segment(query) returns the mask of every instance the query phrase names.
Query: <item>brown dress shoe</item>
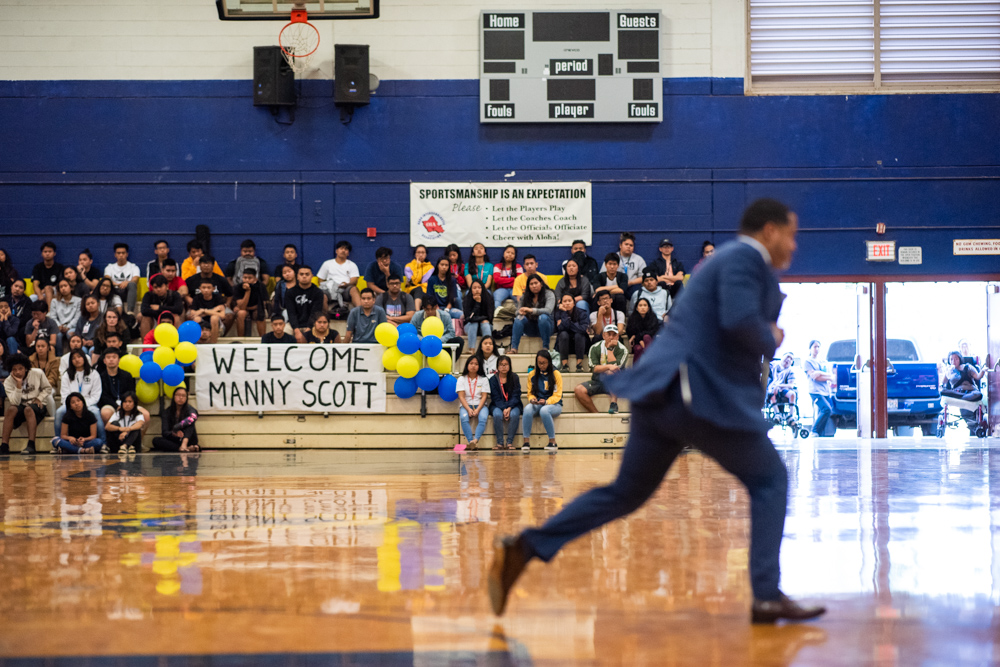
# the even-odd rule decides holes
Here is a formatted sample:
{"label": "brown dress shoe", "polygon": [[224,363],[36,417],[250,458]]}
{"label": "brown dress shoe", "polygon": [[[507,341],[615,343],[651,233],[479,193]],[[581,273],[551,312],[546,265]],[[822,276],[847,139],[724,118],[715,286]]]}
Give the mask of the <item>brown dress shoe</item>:
{"label": "brown dress shoe", "polygon": [[529,560],[525,553],[520,537],[507,536],[502,538],[498,537],[494,539],[494,559],[488,575],[488,586],[490,599],[493,612],[498,616],[504,613],[509,593],[514,584],[525,568]]}
{"label": "brown dress shoe", "polygon": [[751,621],[756,624],[761,623],[768,623],[772,624],[781,619],[793,621],[801,621],[813,619],[825,613],[827,608],[821,606],[803,607],[781,592],[778,600],[768,601],[754,600],[752,607]]}

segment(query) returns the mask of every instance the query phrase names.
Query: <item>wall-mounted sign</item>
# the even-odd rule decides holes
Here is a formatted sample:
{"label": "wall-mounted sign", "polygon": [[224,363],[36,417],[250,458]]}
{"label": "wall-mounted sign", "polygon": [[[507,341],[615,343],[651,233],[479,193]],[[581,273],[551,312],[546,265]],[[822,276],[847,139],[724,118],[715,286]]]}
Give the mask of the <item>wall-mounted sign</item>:
{"label": "wall-mounted sign", "polygon": [[1000,255],[1000,239],[955,239],[953,242],[953,255]]}
{"label": "wall-mounted sign", "polygon": [[891,262],[895,261],[895,241],[866,241],[866,246],[867,250],[866,257],[866,261],[882,261]]}
{"label": "wall-mounted sign", "polygon": [[918,246],[906,247],[901,246],[898,250],[898,263],[901,265],[918,265],[922,264],[922,247]]}

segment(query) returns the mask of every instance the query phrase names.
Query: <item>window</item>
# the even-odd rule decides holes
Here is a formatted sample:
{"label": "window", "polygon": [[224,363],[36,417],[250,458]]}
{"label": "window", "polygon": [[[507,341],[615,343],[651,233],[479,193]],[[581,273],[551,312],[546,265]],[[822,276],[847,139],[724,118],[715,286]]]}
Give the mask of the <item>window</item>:
{"label": "window", "polygon": [[925,90],[1000,90],[1000,0],[749,0],[749,57],[750,89],[757,92],[801,90],[812,92],[883,92]]}

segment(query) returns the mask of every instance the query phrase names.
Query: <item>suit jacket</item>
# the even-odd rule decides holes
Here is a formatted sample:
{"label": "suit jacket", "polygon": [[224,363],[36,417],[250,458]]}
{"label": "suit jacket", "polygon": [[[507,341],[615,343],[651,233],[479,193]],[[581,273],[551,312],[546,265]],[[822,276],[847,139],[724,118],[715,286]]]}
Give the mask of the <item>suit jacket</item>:
{"label": "suit jacket", "polygon": [[669,321],[633,368],[605,377],[603,382],[610,392],[639,403],[657,401],[685,368],[690,395],[689,409],[696,416],[724,429],[767,432],[768,426],[760,413],[765,396],[761,378],[763,358],[771,359],[776,347],[770,324],[777,321],[783,299],[776,276],[756,248],[734,240],[720,247],[713,258],[688,283],[671,310]]}

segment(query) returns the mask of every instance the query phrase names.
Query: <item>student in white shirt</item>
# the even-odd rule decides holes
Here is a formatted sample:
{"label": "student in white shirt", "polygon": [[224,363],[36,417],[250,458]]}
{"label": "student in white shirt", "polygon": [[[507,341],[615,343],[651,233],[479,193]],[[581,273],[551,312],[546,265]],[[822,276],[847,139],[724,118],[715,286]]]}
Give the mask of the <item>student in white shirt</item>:
{"label": "student in white shirt", "polygon": [[[460,403],[459,413],[462,429],[470,450],[477,450],[478,443],[485,431],[489,414],[487,397],[490,391],[489,382],[482,369],[478,357],[474,355],[468,358],[462,375],[457,382],[456,389]],[[474,435],[470,422],[475,417],[478,421]]]}
{"label": "student in white shirt", "polygon": [[138,282],[141,274],[138,266],[128,261],[129,255],[129,244],[119,242],[114,244],[114,251],[116,262],[106,266],[104,275],[112,280],[117,295],[125,302],[127,312],[134,314],[136,310],[136,306]]}
{"label": "student in white shirt", "polygon": [[120,406],[114,413],[107,425],[108,439],[108,446],[112,452],[121,454],[142,452],[142,430],[145,423],[144,416],[138,406],[139,402],[135,392],[127,392],[122,396]]}
{"label": "student in white shirt", "polygon": [[[83,396],[86,408],[97,417],[97,435],[101,445],[105,443],[105,430],[103,420],[101,416],[99,404],[102,392],[102,383],[100,375],[90,364],[86,354],[80,348],[69,352],[69,363],[66,371],[60,374],[61,382],[60,395],[65,399],[75,392]],[[54,418],[54,433],[61,434],[61,424],[67,410],[66,402],[57,409]]]}
{"label": "student in white shirt", "polygon": [[349,301],[352,307],[357,307],[361,305],[360,293],[357,288],[357,283],[360,276],[358,266],[352,261],[348,259],[352,249],[351,243],[345,240],[339,242],[336,246],[334,258],[326,261],[322,264],[317,274],[320,283],[320,287],[329,297],[331,306],[349,307],[347,303]]}

